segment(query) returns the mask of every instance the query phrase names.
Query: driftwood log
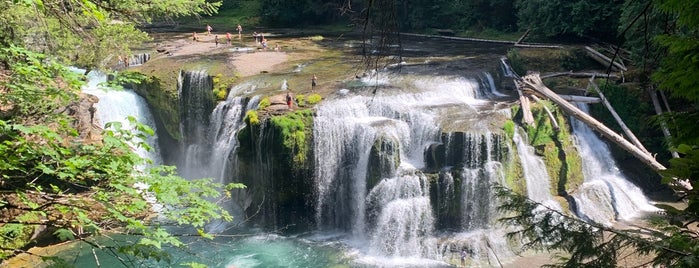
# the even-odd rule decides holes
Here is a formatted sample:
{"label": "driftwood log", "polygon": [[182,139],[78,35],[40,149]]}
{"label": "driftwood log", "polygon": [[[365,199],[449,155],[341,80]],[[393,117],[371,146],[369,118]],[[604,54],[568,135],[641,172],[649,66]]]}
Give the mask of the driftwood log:
{"label": "driftwood log", "polygon": [[542,74],[540,77],[543,79],[561,76],[568,76],[574,78],[581,78],[596,77],[603,78],[601,77],[607,78],[605,77],[614,78],[620,78],[616,75],[610,74],[608,75],[603,73],[589,72],[574,72],[570,71],[572,72],[562,72],[550,73]]}
{"label": "driftwood log", "polygon": [[571,102],[590,103],[600,103],[602,99],[595,97],[580,96],[572,95],[558,95],[563,99]]}
{"label": "driftwood log", "polygon": [[585,46],[585,48],[588,53],[593,59],[606,66],[607,66],[611,65],[614,69],[626,72],[627,68],[621,63],[614,61],[608,57],[592,48],[588,46]]}
{"label": "driftwood log", "polygon": [[540,99],[535,95],[531,95],[531,96],[537,103],[541,103],[549,118],[555,130],[556,130],[560,129],[557,121],[553,114],[550,110],[546,105],[542,103],[541,99]]}
{"label": "driftwood log", "polygon": [[610,103],[606,98],[594,81],[594,76],[589,81],[592,88],[596,91],[605,107],[609,110],[613,117],[615,119],[626,135],[636,146],[638,149],[642,150],[646,154],[651,155],[643,145],[626,125]]}

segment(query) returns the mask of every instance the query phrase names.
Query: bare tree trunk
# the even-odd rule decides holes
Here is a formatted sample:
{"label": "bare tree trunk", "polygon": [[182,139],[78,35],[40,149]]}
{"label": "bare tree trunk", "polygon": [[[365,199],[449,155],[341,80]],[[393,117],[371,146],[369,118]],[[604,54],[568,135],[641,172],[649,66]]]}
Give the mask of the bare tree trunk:
{"label": "bare tree trunk", "polygon": [[[653,89],[649,89],[648,92],[650,96],[657,115],[660,115],[664,112],[657,97],[657,90]],[[664,119],[661,119],[660,124],[661,129],[663,133],[665,139],[669,146],[672,146],[671,135],[666,123]],[[669,150],[673,158],[679,158],[679,154],[675,151]],[[669,106],[666,100],[662,94],[666,106],[667,106],[669,112]]]}
{"label": "bare tree trunk", "polygon": [[522,89],[524,85],[521,81],[515,81],[517,87],[517,91],[519,95],[519,98],[522,110],[523,116],[522,121],[528,125],[533,126],[534,124],[534,120],[530,107],[529,99],[523,94]]}
{"label": "bare tree trunk", "polygon": [[588,53],[592,58],[601,63],[608,66],[608,65],[612,64],[612,66],[619,70],[626,72],[627,68],[618,62],[614,61],[613,61],[608,57],[588,46],[584,47],[588,52]]}
{"label": "bare tree trunk", "polygon": [[559,95],[562,99],[573,102],[590,103],[600,103],[602,99],[595,97],[580,96],[572,95]]}
{"label": "bare tree trunk", "polygon": [[609,102],[594,81],[594,77],[589,79],[591,87],[598,93],[603,103],[607,108],[630,140],[635,144],[637,148],[649,155],[651,155],[647,150],[628,127],[627,127],[623,121],[616,112],[612,105]]}
{"label": "bare tree trunk", "polygon": [[519,44],[527,37],[531,30],[532,29],[527,29],[525,33],[514,43],[516,44],[514,45]]}
{"label": "bare tree trunk", "polygon": [[616,75],[609,74],[611,75],[609,75],[601,73],[591,72],[574,72],[570,71],[572,72],[563,72],[549,73],[539,76],[543,79],[561,76],[567,76],[575,78],[597,77],[599,77],[620,78]]}

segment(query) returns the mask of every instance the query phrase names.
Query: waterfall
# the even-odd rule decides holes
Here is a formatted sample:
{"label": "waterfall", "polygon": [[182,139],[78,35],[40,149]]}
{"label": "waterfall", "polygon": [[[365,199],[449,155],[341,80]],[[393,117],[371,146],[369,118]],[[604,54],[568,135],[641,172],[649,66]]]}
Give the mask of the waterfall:
{"label": "waterfall", "polygon": [[[148,126],[155,131],[156,127],[154,118],[151,113],[145,100],[130,89],[116,90],[104,87],[101,85],[107,81],[107,75],[98,71],[90,71],[87,76],[88,83],[82,89],[83,92],[97,96],[100,100],[96,105],[96,116],[103,125],[109,122],[120,122],[123,129],[129,129],[133,127],[126,117],[132,116],[139,122]],[[158,165],[162,163],[162,159],[160,155],[159,145],[157,139],[157,134],[147,138],[146,143],[153,149],[149,151],[141,147],[135,147],[137,154],[152,161],[153,165]]]}
{"label": "waterfall", "polygon": [[508,95],[500,92],[495,85],[495,82],[491,74],[487,72],[484,72],[482,76],[479,77],[481,84],[481,88],[483,88],[486,95],[490,97],[507,97]]}
{"label": "waterfall", "polygon": [[419,173],[413,174],[409,173],[391,178],[386,178],[373,188],[366,198],[368,205],[375,208],[376,215],[369,215],[376,217],[376,221],[370,240],[370,248],[378,251],[379,255],[396,257],[409,256],[435,257],[436,245],[425,243],[434,229],[433,225],[434,221],[429,196],[428,184],[425,176]]}
{"label": "waterfall", "polygon": [[[573,130],[577,140],[577,146],[583,161],[583,170],[585,181],[574,196],[578,209],[577,213],[582,218],[610,226],[614,220],[627,220],[638,216],[643,212],[657,211],[658,209],[649,203],[640,188],[628,181],[619,170],[606,143],[599,139],[591,129],[578,120],[572,119]],[[585,104],[578,104],[578,108],[587,112],[589,107]]]}
{"label": "waterfall", "polygon": [[524,172],[524,179],[526,180],[527,196],[532,200],[553,209],[562,210],[560,206],[553,198],[551,191],[550,178],[547,172],[545,164],[542,159],[534,154],[534,148],[530,146],[524,141],[519,132],[523,130],[518,128],[514,133],[513,139],[517,147],[518,156],[522,163],[522,167]]}
{"label": "waterfall", "polygon": [[314,122],[314,137],[324,137],[314,139],[315,154],[316,192],[318,199],[316,221],[320,228],[327,226],[353,231],[353,233],[360,234],[364,232],[364,196],[366,192],[366,174],[369,152],[374,142],[376,132],[370,125],[367,108],[359,96],[344,101],[346,105],[325,105],[319,109],[318,114]]}
{"label": "waterfall", "polygon": [[319,107],[314,123],[314,137],[323,137],[314,139],[316,195],[318,196],[316,222],[321,229],[350,231],[355,239],[365,241],[372,255],[383,256],[424,258],[435,253],[434,245],[425,242],[432,235],[434,221],[429,196],[429,189],[425,177],[415,169],[423,166],[423,152],[428,145],[435,142],[438,136],[433,117],[430,113],[417,108],[416,96],[395,95],[390,97],[374,97],[350,96],[336,100],[327,100]]}
{"label": "waterfall", "polygon": [[207,177],[214,175],[208,173],[202,174],[199,170],[203,167],[208,166],[211,157],[209,144],[210,145],[209,135],[210,117],[214,108],[214,103],[212,91],[213,85],[212,79],[205,70],[195,71],[183,71],[180,71],[178,79],[178,90],[180,105],[180,131],[182,138],[184,153],[182,162],[179,166],[183,177],[192,178],[200,176]]}
{"label": "waterfall", "polygon": [[[490,229],[496,217],[496,201],[491,191],[492,183],[505,181],[502,168],[503,150],[499,137],[486,130],[470,133],[440,134],[437,119],[441,107],[456,107],[468,113],[477,113],[477,107],[490,101],[482,99],[493,96],[491,81],[485,75],[486,86],[482,86],[478,79],[449,76],[396,77],[376,74],[361,80],[367,85],[380,85],[391,89],[380,91],[369,97],[340,94],[337,99],[324,101],[318,108],[314,123],[315,180],[317,201],[316,220],[319,229],[351,232],[353,244],[359,244],[366,253],[356,260],[355,264],[373,266],[439,266],[445,263],[428,263],[434,260],[444,260],[446,253],[435,235],[437,216],[457,220],[456,229],[469,232],[463,239],[453,243],[479,249],[483,254],[474,258],[488,258],[488,254],[504,257],[512,256],[503,231]],[[425,150],[434,144],[441,144],[447,167],[440,172],[438,183],[429,181],[419,169],[425,168]],[[437,215],[430,199],[431,183],[436,186],[434,195],[442,197],[436,205],[453,212]],[[453,228],[448,224],[441,228]],[[402,263],[410,258],[409,264]]]}
{"label": "waterfall", "polygon": [[[250,109],[249,105],[258,103],[255,101],[248,101],[248,99],[230,94],[225,101],[220,102],[209,110],[209,106],[213,106],[210,88],[210,78],[202,71],[182,74],[180,89],[183,119],[182,126],[186,149],[185,156],[185,162],[181,169],[181,173],[188,178],[214,178],[221,182],[227,182],[235,172],[235,152],[238,145],[236,137],[237,132],[244,126],[243,119],[246,111]],[[248,84],[240,84],[230,92],[244,91]]]}
{"label": "waterfall", "polygon": [[148,53],[142,53],[138,54],[135,54],[127,57],[128,65],[131,66],[136,66],[141,65],[145,63],[149,60],[150,60],[150,54]]}

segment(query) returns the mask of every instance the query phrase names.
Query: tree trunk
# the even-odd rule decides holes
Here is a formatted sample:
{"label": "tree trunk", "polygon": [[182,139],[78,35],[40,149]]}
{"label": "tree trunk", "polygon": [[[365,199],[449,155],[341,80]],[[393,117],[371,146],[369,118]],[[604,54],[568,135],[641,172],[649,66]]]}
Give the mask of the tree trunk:
{"label": "tree trunk", "polygon": [[515,44],[519,44],[527,37],[531,30],[532,29],[527,29],[525,33],[515,42]]}
{"label": "tree trunk", "polygon": [[575,78],[599,77],[620,78],[616,75],[609,75],[601,73],[591,72],[574,72],[570,71],[572,72],[563,72],[549,73],[539,76],[543,79],[561,76],[569,76]]}
{"label": "tree trunk", "polygon": [[553,126],[555,130],[559,130],[559,126],[556,119],[550,110],[546,105],[542,103],[540,99],[534,95],[531,95],[531,96],[534,100],[542,105],[544,109],[547,113]]}
{"label": "tree trunk", "polygon": [[562,99],[573,102],[588,103],[600,103],[602,99],[595,97],[580,96],[572,95],[559,95]]}
{"label": "tree trunk", "polygon": [[[641,162],[658,171],[667,169],[663,165],[658,162],[650,155],[645,153],[626,140],[621,136],[617,134],[595,119],[561,98],[555,93],[545,86],[540,78],[538,73],[533,73],[525,76],[518,82],[536,91],[545,96],[555,103],[559,105],[561,109],[600,133],[607,138],[640,160]],[[686,180],[679,180],[676,177],[671,185],[672,186],[680,187],[680,190],[693,190],[692,185]]]}
{"label": "tree trunk", "polygon": [[601,63],[602,64],[607,65],[612,64],[612,65],[616,70],[627,71],[627,68],[621,64],[615,61],[613,61],[608,57],[588,46],[584,47],[588,52],[589,55],[595,60]]}
{"label": "tree trunk", "polygon": [[651,155],[647,150],[628,127],[627,127],[623,121],[601,91],[594,81],[594,76],[589,80],[592,87],[598,94],[603,103],[607,108],[630,140],[636,145],[636,147],[644,152],[648,155]]}
{"label": "tree trunk", "polygon": [[[664,112],[657,97],[657,90],[649,89],[648,92],[650,96],[657,115],[660,115]],[[661,129],[665,139],[669,146],[672,147],[671,136],[670,132],[664,119],[661,119],[660,124]],[[675,151],[669,150],[673,158],[679,158],[679,154]],[[667,101],[663,98],[666,106],[668,105]],[[668,110],[669,112],[669,107]]]}
{"label": "tree trunk", "polygon": [[523,116],[522,121],[528,125],[533,126],[534,124],[534,120],[533,116],[531,112],[530,105],[528,98],[526,97],[522,91],[522,89],[524,85],[522,81],[518,81],[516,80],[515,82],[517,87],[517,91],[519,95],[519,98],[522,110]]}

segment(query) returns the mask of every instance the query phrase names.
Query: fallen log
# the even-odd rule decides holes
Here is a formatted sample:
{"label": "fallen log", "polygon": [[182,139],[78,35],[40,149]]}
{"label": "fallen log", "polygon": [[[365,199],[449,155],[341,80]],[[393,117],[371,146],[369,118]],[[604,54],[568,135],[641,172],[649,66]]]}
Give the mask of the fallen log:
{"label": "fallen log", "polygon": [[616,70],[620,70],[626,72],[627,68],[618,62],[614,61],[608,57],[601,53],[588,46],[584,46],[590,56],[595,60],[602,64],[606,66],[609,66],[611,62],[612,67],[616,69]]}
{"label": "fallen log", "polygon": [[534,124],[534,120],[533,115],[531,112],[529,100],[525,95],[521,89],[525,86],[524,85],[521,80],[516,80],[515,82],[517,90],[518,93],[523,115],[522,121],[528,125],[533,126]]}
{"label": "fallen log", "polygon": [[549,73],[539,76],[543,79],[562,76],[568,76],[574,78],[586,78],[590,77],[619,78],[617,75],[592,72],[574,72],[570,71],[572,72],[563,72]]}
{"label": "fallen log", "polygon": [[516,47],[531,48],[554,48],[558,49],[563,47],[560,45],[534,44],[524,44],[518,43],[511,41],[498,40],[484,39],[475,38],[459,37],[452,36],[430,35],[423,34],[405,33],[401,33],[401,35],[410,36],[422,37],[433,38],[439,38],[453,40],[465,41],[478,42],[491,43],[513,45]]}
{"label": "fallen log", "polygon": [[546,105],[542,103],[541,99],[540,99],[535,95],[531,95],[531,96],[537,103],[541,103],[541,104],[549,117],[550,120],[555,130],[559,130],[559,126],[556,119],[550,110]]}
{"label": "fallen log", "polygon": [[594,77],[589,79],[590,85],[598,94],[603,103],[610,112],[619,125],[630,140],[635,144],[637,148],[649,155],[651,155],[633,133],[626,125],[621,118],[616,112],[612,105],[606,98],[594,81]]}
{"label": "fallen log", "polygon": [[602,99],[595,97],[580,96],[572,95],[559,95],[562,99],[573,102],[586,103],[600,103]]}
{"label": "fallen log", "polygon": [[532,29],[527,29],[523,35],[515,42],[515,44],[519,44],[527,37],[531,30]]}
{"label": "fallen log", "polygon": [[[521,82],[523,86],[526,86],[543,95],[558,105],[563,110],[572,116],[586,124],[637,158],[643,163],[657,171],[666,169],[663,165],[656,161],[651,155],[647,154],[639,149],[631,143],[595,119],[568,102],[559,97],[558,95],[544,85],[538,73],[531,73],[522,78]],[[678,186],[686,190],[691,190],[692,186],[689,182],[675,179],[674,185]]]}
{"label": "fallen log", "polygon": [[[664,112],[657,97],[657,90],[653,89],[649,89],[648,92],[650,96],[657,115],[660,115]],[[672,138],[666,122],[665,123],[665,118],[660,117],[660,126],[663,133],[665,139],[669,146],[672,146]],[[666,98],[662,91],[660,91],[662,97],[666,107],[667,107],[668,112],[671,112]],[[675,151],[671,151],[672,158],[679,158],[679,154]]]}

